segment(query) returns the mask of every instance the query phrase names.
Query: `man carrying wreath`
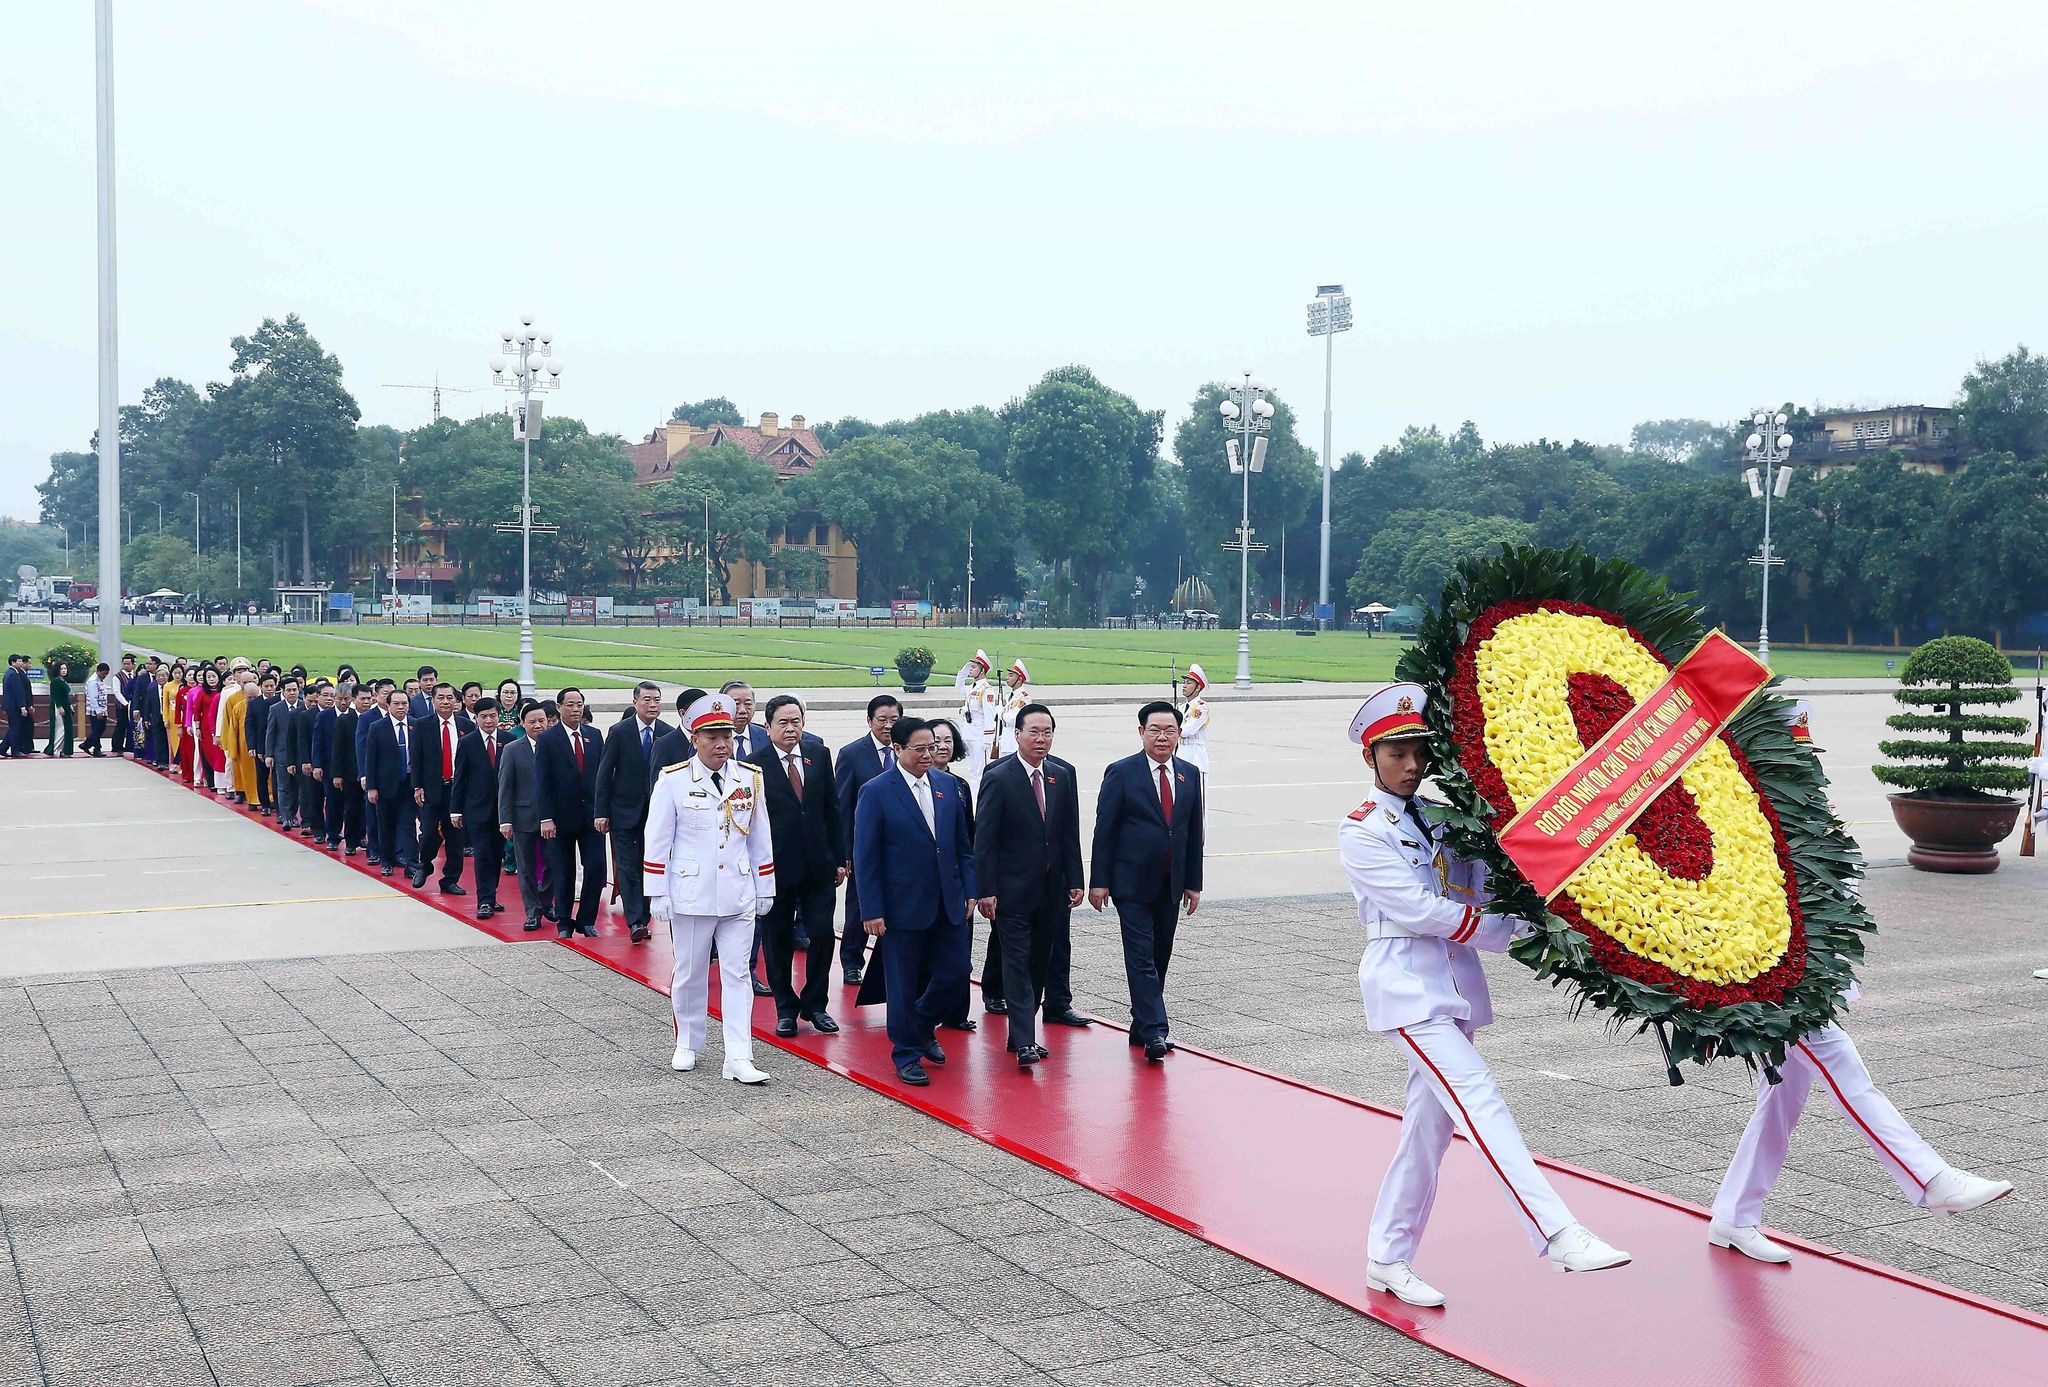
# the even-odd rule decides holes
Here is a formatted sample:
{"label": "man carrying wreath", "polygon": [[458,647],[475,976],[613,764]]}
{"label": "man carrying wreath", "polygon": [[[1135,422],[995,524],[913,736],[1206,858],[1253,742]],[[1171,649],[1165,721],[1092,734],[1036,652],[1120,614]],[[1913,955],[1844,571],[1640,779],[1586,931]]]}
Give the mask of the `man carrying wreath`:
{"label": "man carrying wreath", "polygon": [[1349,729],[1374,775],[1374,790],[1339,828],[1340,851],[1368,941],[1358,970],[1368,1027],[1391,1037],[1409,1067],[1400,1141],[1377,1197],[1369,1236],[1367,1285],[1418,1307],[1442,1306],[1446,1297],[1415,1274],[1412,1264],[1434,1201],[1439,1165],[1455,1130],[1469,1140],[1502,1186],[1533,1248],[1559,1271],[1591,1271],[1620,1266],[1632,1260],[1577,1222],[1533,1160],[1493,1077],[1471,1042],[1474,1032],[1493,1021],[1489,996],[1476,949],[1505,952],[1517,921],[1481,910],[1487,899],[1485,867],[1452,854],[1422,814],[1415,796],[1428,767],[1427,693],[1416,684],[1397,682],[1363,703]]}

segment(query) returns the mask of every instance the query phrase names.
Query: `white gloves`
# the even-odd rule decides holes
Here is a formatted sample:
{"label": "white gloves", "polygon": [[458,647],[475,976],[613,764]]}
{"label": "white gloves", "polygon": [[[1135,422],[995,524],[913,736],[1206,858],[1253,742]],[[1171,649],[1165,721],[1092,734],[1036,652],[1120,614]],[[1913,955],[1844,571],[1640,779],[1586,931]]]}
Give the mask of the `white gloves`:
{"label": "white gloves", "polygon": [[672,913],[668,897],[664,896],[650,897],[648,902],[651,918],[659,922],[665,927],[672,923]]}

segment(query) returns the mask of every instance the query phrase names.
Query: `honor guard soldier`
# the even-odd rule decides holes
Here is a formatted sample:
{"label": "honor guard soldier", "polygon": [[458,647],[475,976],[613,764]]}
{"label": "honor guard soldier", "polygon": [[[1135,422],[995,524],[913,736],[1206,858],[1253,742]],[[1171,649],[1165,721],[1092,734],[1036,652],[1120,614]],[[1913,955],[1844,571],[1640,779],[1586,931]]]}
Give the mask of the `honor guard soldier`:
{"label": "honor guard soldier", "polygon": [[[1794,1039],[1780,1068],[1779,1082],[1760,1082],[1757,1102],[1712,1207],[1708,1242],[1766,1263],[1789,1263],[1791,1254],[1761,1231],[1763,1205],[1782,1171],[1791,1139],[1817,1078],[1911,1202],[1941,1215],[1973,1211],[2012,1192],[2010,1182],[1983,1178],[1949,1165],[1912,1127],[1874,1083],[1851,1038],[1834,1023]],[[1794,742],[1811,747],[1811,703],[1799,699],[1787,717]],[[1861,990],[1852,985],[1843,1001],[1855,1002]],[[1846,889],[1858,892],[1861,879],[1851,879]]]}
{"label": "honor guard soldier", "polygon": [[993,757],[998,725],[1004,705],[1003,692],[987,677],[993,666],[985,650],[977,649],[975,656],[956,674],[955,689],[964,697],[959,712],[962,724],[966,755],[957,772],[972,787],[978,787],[982,770]]}
{"label": "honor guard soldier", "polygon": [[1358,970],[1368,1027],[1392,1038],[1409,1068],[1400,1140],[1378,1195],[1369,1233],[1367,1285],[1416,1306],[1441,1306],[1445,1296],[1418,1277],[1411,1266],[1435,1197],[1439,1164],[1455,1130],[1471,1142],[1503,1189],[1533,1248],[1559,1271],[1590,1271],[1619,1266],[1631,1259],[1578,1224],[1538,1167],[1471,1037],[1494,1018],[1477,948],[1504,952],[1518,921],[1482,910],[1487,897],[1484,865],[1458,858],[1444,846],[1414,798],[1427,769],[1426,693],[1417,685],[1397,682],[1365,701],[1349,728],[1374,774],[1374,790],[1339,828],[1340,850],[1368,941]]}
{"label": "honor guard soldier", "polygon": [[1028,670],[1020,658],[1013,661],[1006,675],[1006,690],[1001,693],[1001,713],[997,725],[996,758],[1015,754],[1017,748],[1015,723],[1023,708],[1034,701],[1041,701],[1028,687]]}
{"label": "honor guard soldier", "polygon": [[1206,780],[1210,765],[1206,737],[1211,718],[1203,694],[1206,689],[1206,675],[1199,664],[1191,662],[1180,682],[1180,692],[1183,699],[1181,737],[1177,753],[1182,759],[1197,767],[1202,774],[1205,808],[1208,801]]}
{"label": "honor guard soldier", "polygon": [[725,1077],[750,1085],[770,1080],[752,1061],[752,992],[749,971],[756,917],[773,906],[775,887],[770,825],[758,768],[732,758],[736,709],[730,696],[719,694],[698,698],[684,713],[684,726],[695,750],[692,759],[665,767],[653,789],[646,822],[644,877],[651,917],[669,928],[674,963],[671,996],[677,1041],[671,1068],[692,1071],[706,1039],[710,956],[715,943],[722,980]]}

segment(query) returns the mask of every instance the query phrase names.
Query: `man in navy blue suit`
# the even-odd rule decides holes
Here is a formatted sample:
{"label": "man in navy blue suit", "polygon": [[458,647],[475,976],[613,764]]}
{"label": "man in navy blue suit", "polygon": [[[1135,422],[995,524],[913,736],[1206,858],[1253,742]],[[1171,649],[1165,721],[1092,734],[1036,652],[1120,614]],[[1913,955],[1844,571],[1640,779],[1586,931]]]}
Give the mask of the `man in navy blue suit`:
{"label": "man in navy blue suit", "polygon": [[745,680],[733,679],[723,684],[719,690],[734,701],[734,742],[732,760],[748,759],[770,746],[770,739],[766,728],[751,719],[756,697],[754,689]]}
{"label": "man in navy blue suit", "polygon": [[935,1028],[955,1005],[954,994],[964,989],[970,965],[971,936],[966,903],[976,895],[974,845],[966,823],[964,784],[946,772],[931,768],[933,733],[924,721],[907,717],[893,722],[894,766],[868,781],[859,795],[855,812],[854,857],[864,933],[879,940],[880,963],[887,988],[887,1028],[899,1080],[917,1087],[930,1083],[924,1062],[943,1063],[947,1057],[936,1039]]}
{"label": "man in navy blue suit", "polygon": [[416,860],[411,765],[414,752],[407,694],[395,685],[385,690],[386,716],[374,724],[366,740],[363,773],[372,831],[383,876],[390,877],[400,864],[410,868]]}
{"label": "man in navy blue suit", "polygon": [[441,858],[440,892],[451,895],[467,894],[460,881],[464,862],[462,830],[453,825],[451,795],[455,771],[455,749],[465,731],[457,721],[460,700],[453,686],[444,681],[433,684],[431,710],[425,718],[412,718],[414,801],[418,818],[418,857],[413,867],[412,886],[420,889],[434,869],[437,857]]}
{"label": "man in navy blue suit", "polygon": [[[582,691],[570,687],[559,692],[556,700],[560,723],[543,733],[536,744],[538,809],[541,835],[546,844],[548,870],[554,886],[557,935],[565,939],[577,932],[594,937],[606,876],[606,837],[595,825],[597,777],[603,754],[603,740],[596,730],[584,724],[585,700]],[[580,854],[584,873],[580,897],[576,890],[576,862]]]}
{"label": "man in navy blue suit", "polygon": [[[867,707],[868,733],[840,748],[834,759],[840,823],[844,826],[856,825],[857,800],[865,784],[896,763],[891,729],[903,712],[896,697],[885,694],[872,697]],[[868,939],[861,927],[862,918],[858,898],[858,863],[850,856],[839,958],[847,985],[858,986],[862,980]]]}
{"label": "man in navy blue suit", "polygon": [[32,686],[28,672],[30,665],[28,655],[12,654],[8,658],[4,681],[4,706],[8,719],[8,728],[4,745],[0,745],[0,756],[25,757],[33,753],[34,730]]}
{"label": "man in navy blue suit", "polygon": [[1179,916],[1196,912],[1202,887],[1203,817],[1200,775],[1193,766],[1175,757],[1182,715],[1170,702],[1154,701],[1138,711],[1143,750],[1106,768],[1098,799],[1089,877],[1089,902],[1098,912],[1113,899],[1119,917],[1133,1017],[1129,1043],[1143,1047],[1149,1060],[1162,1060],[1172,1047],[1162,992]]}

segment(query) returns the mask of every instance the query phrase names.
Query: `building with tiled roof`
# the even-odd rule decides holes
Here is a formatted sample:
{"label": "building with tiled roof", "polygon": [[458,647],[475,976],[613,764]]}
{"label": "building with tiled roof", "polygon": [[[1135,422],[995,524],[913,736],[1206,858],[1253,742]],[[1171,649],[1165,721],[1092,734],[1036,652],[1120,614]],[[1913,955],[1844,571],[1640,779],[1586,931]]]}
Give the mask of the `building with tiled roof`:
{"label": "building with tiled roof", "polygon": [[[780,482],[809,473],[826,455],[826,449],[801,415],[794,415],[785,429],[777,412],[764,412],[757,426],[721,425],[700,426],[676,419],[654,429],[641,443],[628,447],[636,485],[654,487],[673,478],[678,458],[688,452],[728,442],[775,467]],[[827,596],[850,599],[857,597],[857,550],[838,528],[812,513],[792,514],[781,533],[769,535],[772,550],[806,549],[821,555],[826,580],[821,590],[792,593],[774,591],[763,565],[747,562],[734,564],[730,587],[735,598],[761,596]],[[650,564],[663,565],[678,556],[670,546],[659,546],[648,555]]]}

